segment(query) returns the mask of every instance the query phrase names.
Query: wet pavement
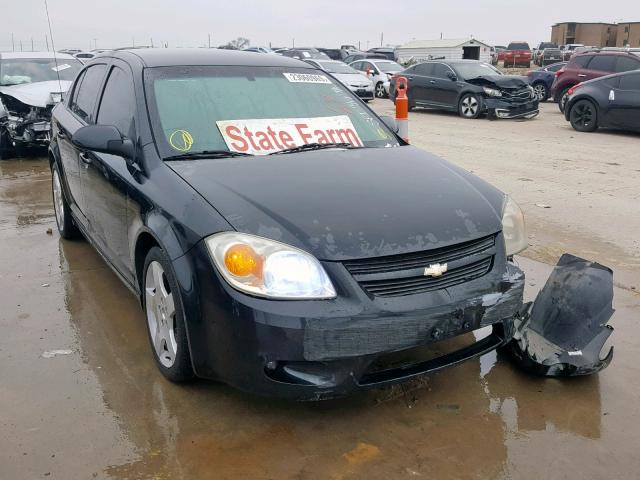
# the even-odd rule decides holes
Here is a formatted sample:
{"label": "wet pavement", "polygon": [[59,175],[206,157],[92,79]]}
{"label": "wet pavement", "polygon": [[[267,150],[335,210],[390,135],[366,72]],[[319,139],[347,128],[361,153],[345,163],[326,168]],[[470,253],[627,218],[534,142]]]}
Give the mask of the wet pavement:
{"label": "wet pavement", "polygon": [[[217,383],[202,381],[182,387],[164,381],[153,363],[141,310],[136,300],[85,241],[61,241],[56,230],[50,196],[50,175],[44,158],[0,162],[0,388],[0,478],[119,479],[276,479],[427,478],[450,479],[500,478],[549,479],[633,478],[640,469],[640,367],[640,331],[637,324],[640,295],[632,290],[616,288],[613,344],[616,352],[611,367],[591,378],[541,379],[518,372],[505,358],[493,353],[400,388],[374,391],[346,399],[314,404],[298,404],[253,397]],[[519,262],[528,274],[527,293],[531,297],[543,284],[552,267],[520,257]]]}

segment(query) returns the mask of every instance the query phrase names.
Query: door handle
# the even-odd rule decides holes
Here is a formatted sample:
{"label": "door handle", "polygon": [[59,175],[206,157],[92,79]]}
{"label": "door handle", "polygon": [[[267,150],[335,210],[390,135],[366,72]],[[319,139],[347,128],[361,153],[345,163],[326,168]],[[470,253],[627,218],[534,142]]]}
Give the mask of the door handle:
{"label": "door handle", "polygon": [[86,164],[91,164],[92,162],[91,158],[88,156],[86,152],[80,152],[79,156],[82,161]]}
{"label": "door handle", "polygon": [[586,77],[586,74],[578,74],[578,77],[582,78]]}
{"label": "door handle", "polygon": [[433,80],[430,80],[429,82],[430,84],[434,84],[437,82]]}

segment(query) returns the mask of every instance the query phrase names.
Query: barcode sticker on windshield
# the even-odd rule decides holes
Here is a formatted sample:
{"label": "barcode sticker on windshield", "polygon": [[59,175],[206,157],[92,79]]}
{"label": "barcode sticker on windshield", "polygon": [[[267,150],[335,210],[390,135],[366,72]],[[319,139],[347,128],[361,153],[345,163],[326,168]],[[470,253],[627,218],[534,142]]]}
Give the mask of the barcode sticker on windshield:
{"label": "barcode sticker on windshield", "polygon": [[221,121],[216,121],[217,126],[230,151],[259,155],[263,155],[312,143],[328,144],[333,143],[348,143],[357,147],[362,147],[363,143],[349,117],[345,115],[341,116],[306,118],[254,119],[244,119]]}
{"label": "barcode sticker on windshield", "polygon": [[56,67],[52,67],[52,70],[56,72],[57,72],[70,68],[71,66],[67,64],[61,64]]}
{"label": "barcode sticker on windshield", "polygon": [[282,72],[289,82],[296,83],[306,83],[327,84],[331,84],[331,81],[326,76],[319,74],[295,73],[286,73]]}

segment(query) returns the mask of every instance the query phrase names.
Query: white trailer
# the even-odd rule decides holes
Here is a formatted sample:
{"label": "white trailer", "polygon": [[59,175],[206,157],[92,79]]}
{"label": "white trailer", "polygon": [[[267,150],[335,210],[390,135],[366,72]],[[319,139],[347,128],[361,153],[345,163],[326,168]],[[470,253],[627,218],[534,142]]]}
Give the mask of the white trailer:
{"label": "white trailer", "polygon": [[436,40],[415,40],[396,48],[395,53],[398,62],[405,64],[409,62],[415,63],[433,59],[443,58],[448,60],[471,59],[491,63],[491,51],[490,46],[476,39],[440,39]]}

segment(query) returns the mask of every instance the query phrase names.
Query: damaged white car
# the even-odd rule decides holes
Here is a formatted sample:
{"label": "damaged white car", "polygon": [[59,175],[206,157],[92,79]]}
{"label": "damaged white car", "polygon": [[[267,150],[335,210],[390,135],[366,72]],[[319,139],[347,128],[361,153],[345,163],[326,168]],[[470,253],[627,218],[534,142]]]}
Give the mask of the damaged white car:
{"label": "damaged white car", "polygon": [[54,59],[53,52],[10,52],[0,54],[0,159],[10,157],[16,147],[27,147],[48,146],[51,129],[50,121],[52,108],[62,100],[63,96],[82,67],[82,63],[72,56],[64,54],[56,54]]}

